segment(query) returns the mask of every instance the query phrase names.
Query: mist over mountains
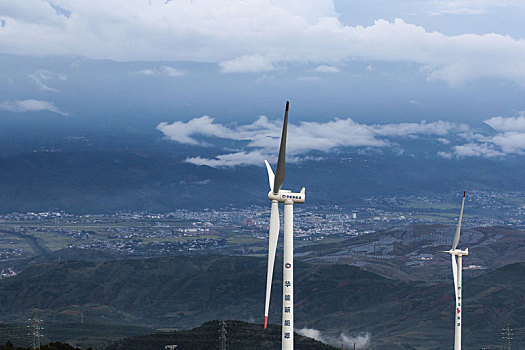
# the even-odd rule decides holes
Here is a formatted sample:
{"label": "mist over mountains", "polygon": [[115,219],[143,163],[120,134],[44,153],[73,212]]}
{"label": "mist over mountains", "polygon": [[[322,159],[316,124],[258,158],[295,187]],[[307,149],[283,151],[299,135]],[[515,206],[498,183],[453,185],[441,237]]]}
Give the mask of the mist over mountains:
{"label": "mist over mountains", "polygon": [[[289,99],[292,103],[293,118],[303,121],[328,120],[351,117],[359,122],[373,123],[434,121],[441,120],[479,124],[483,120],[497,116],[511,117],[524,109],[522,102],[523,88],[519,85],[485,78],[453,88],[441,81],[429,80],[421,64],[360,59],[347,62],[340,68],[305,63],[288,65],[277,70],[255,74],[223,73],[216,64],[194,61],[115,61],[71,55],[32,57],[16,55],[0,54],[0,71],[4,88],[0,92],[0,109],[3,123],[10,119],[27,119],[22,112],[48,111],[48,115],[57,114],[53,124],[62,128],[77,123],[82,129],[97,130],[108,128],[124,129],[131,125],[154,126],[163,121],[186,120],[208,114],[226,123],[253,120],[262,115],[281,117],[284,100]],[[21,105],[15,101],[44,101],[39,104]]]}
{"label": "mist over mountains", "polygon": [[[65,150],[57,152],[40,152],[26,153],[0,158],[0,207],[3,212],[25,211],[60,210],[75,212],[112,212],[120,210],[138,211],[142,210],[166,212],[176,208],[198,208],[266,204],[267,182],[265,171],[262,167],[246,166],[231,168],[214,168],[185,163],[186,154],[164,150],[159,151],[119,150],[69,151]],[[383,154],[361,155],[356,153],[347,155],[303,162],[289,165],[288,188],[293,189],[306,185],[309,205],[323,205],[336,203],[340,205],[359,205],[365,198],[402,195],[433,194],[462,190],[525,191],[522,176],[525,167],[520,157],[510,157],[504,160],[478,158],[451,160],[432,157]]]}
{"label": "mist over mountains", "polygon": [[522,191],[525,116],[520,115],[521,90],[509,85],[494,85],[489,80],[464,85],[455,92],[438,81],[433,82],[416,73],[422,68],[415,63],[354,61],[334,73],[314,65],[289,65],[284,69],[258,75],[227,73],[211,63],[162,61],[156,62],[97,60],[72,55],[35,57],[0,54],[0,68],[6,89],[0,90],[0,212],[62,210],[76,212],[112,212],[120,210],[168,211],[174,208],[194,208],[265,203],[267,189],[262,160],[275,161],[284,99],[291,100],[288,186],[292,189],[306,186],[310,205],[333,203],[340,205],[357,205],[367,196],[411,195],[465,190]]}
{"label": "mist over mountains", "polygon": [[[266,204],[267,182],[265,168],[255,165],[258,159],[248,155],[248,165],[221,167],[194,164],[187,159],[197,156],[205,159],[214,159],[233,147],[239,151],[243,141],[215,139],[215,146],[186,145],[165,139],[157,130],[149,134],[133,133],[128,131],[109,137],[97,135],[57,137],[46,135],[43,143],[33,139],[25,144],[21,139],[19,145],[23,150],[12,150],[0,157],[0,208],[1,212],[59,210],[84,213],[94,212],[137,211],[143,210],[165,212],[177,208],[201,208]],[[338,147],[327,153],[313,150],[298,156],[288,164],[287,188],[299,190],[303,186],[307,187],[308,206],[335,204],[342,206],[360,205],[365,198],[375,197],[443,194],[452,191],[472,190],[489,191],[525,191],[522,176],[525,168],[522,156],[449,158],[440,157],[437,153],[445,150],[445,146],[428,135],[412,139],[399,139],[394,149],[387,147]]]}

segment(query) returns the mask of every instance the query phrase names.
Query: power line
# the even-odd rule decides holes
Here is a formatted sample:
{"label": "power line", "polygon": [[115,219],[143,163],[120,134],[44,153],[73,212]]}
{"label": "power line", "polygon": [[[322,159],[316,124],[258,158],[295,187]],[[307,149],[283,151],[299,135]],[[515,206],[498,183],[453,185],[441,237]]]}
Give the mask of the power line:
{"label": "power line", "polygon": [[511,324],[506,324],[506,325],[503,329],[502,333],[503,345],[503,350],[511,350],[511,345],[513,338],[513,333],[512,329]]}
{"label": "power line", "polygon": [[226,338],[227,331],[226,330],[226,324],[223,319],[219,322],[219,326],[222,328],[219,331],[220,334],[219,338],[220,346],[220,350],[227,350],[226,343],[227,339]]}
{"label": "power line", "polygon": [[32,336],[31,348],[39,350],[40,348],[43,328],[43,322],[44,321],[39,318],[37,313],[35,312],[34,317],[28,320],[32,323],[28,326],[31,330],[29,335]]}

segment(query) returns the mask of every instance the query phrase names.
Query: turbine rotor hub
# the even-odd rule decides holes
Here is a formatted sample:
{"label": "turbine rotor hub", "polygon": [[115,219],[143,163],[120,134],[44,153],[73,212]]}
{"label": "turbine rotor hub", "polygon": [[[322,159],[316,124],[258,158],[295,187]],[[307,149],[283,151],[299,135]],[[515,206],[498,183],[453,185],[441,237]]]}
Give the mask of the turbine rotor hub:
{"label": "turbine rotor hub", "polygon": [[277,201],[280,203],[284,203],[287,201],[292,201],[293,203],[297,203],[301,204],[305,202],[305,193],[303,189],[300,193],[296,193],[286,190],[281,190],[276,194],[272,192],[274,191],[269,191],[268,196],[268,198],[272,201]]}
{"label": "turbine rotor hub", "polygon": [[459,256],[467,256],[469,255],[468,248],[464,250],[457,249],[451,250],[448,251],[449,254]]}

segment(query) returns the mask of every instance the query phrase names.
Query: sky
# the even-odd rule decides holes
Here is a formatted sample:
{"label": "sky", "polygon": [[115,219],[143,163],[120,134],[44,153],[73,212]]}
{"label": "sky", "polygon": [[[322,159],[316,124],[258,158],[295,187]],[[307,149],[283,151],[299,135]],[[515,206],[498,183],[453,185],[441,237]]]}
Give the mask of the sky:
{"label": "sky", "polygon": [[[244,148],[225,152],[211,159],[196,155],[186,158],[189,163],[216,167],[255,164],[274,150],[267,143],[278,135],[283,100],[290,97],[300,119],[291,123],[290,155],[299,155],[314,151],[328,152],[339,147],[389,147],[395,143],[392,138],[432,135],[449,148],[435,155],[443,158],[472,157],[499,157],[525,153],[525,108],[522,96],[525,88],[525,2],[516,0],[403,0],[399,1],[379,0],[152,0],[137,1],[27,0],[22,1],[0,0],[0,54],[35,58],[37,63],[22,68],[12,60],[1,83],[5,89],[0,95],[0,113],[13,115],[46,112],[71,120],[81,115],[92,115],[94,109],[73,96],[74,91],[96,106],[96,112],[111,116],[137,110],[134,101],[140,101],[140,114],[154,115],[155,124],[149,127],[174,143],[210,147],[209,137],[246,141]],[[53,65],[54,57],[70,57],[66,68]],[[250,107],[235,112],[237,100],[245,100]],[[108,86],[123,82],[127,85],[110,90]],[[90,72],[87,66],[79,57],[92,63]],[[178,110],[180,114],[166,113],[165,109]],[[93,83],[93,76],[97,76],[99,84]]]}
{"label": "sky", "polygon": [[518,1],[395,1],[373,1],[289,0],[282,1],[262,0],[171,0],[127,1],[35,0],[17,1],[1,0],[0,5],[0,50],[4,53],[42,56],[62,54],[77,55],[100,59],[157,61],[162,60],[211,62],[217,64],[224,73],[274,71],[295,63],[316,64],[319,72],[336,73],[350,60],[362,59],[393,62],[412,62],[422,65],[428,79],[444,81],[453,86],[481,78],[496,78],[510,81],[521,85],[525,84],[525,46],[524,33],[518,24],[523,18],[525,3]]}

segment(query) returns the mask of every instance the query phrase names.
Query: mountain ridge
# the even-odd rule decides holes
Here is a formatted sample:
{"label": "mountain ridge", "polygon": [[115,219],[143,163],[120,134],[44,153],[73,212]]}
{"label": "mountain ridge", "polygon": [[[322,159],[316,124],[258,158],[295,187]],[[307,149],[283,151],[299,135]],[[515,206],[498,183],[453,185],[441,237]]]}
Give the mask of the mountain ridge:
{"label": "mountain ridge", "polygon": [[[262,315],[266,269],[266,258],[218,256],[197,256],[111,261],[100,263],[78,262],[54,263],[32,266],[19,275],[0,282],[0,305],[2,314],[12,319],[25,318],[29,310],[38,309],[42,318],[49,320],[55,315],[58,322],[72,321],[82,312],[86,320],[134,325],[151,325],[187,328],[217,318],[250,320]],[[371,349],[385,349],[393,344],[400,344],[396,348],[413,348],[424,345],[428,349],[442,348],[453,332],[452,324],[454,300],[452,281],[443,283],[393,280],[350,266],[332,265],[318,266],[296,261],[296,327],[317,329],[328,335],[338,336],[342,333],[355,335],[367,332],[371,334]],[[486,345],[498,338],[499,328],[510,321],[517,331],[524,327],[525,310],[522,306],[525,285],[518,283],[507,285],[506,279],[522,281],[525,271],[523,262],[504,267],[505,275],[498,270],[485,275],[464,282],[464,339],[466,346]],[[277,323],[280,318],[280,273],[275,273],[269,323]]]}

